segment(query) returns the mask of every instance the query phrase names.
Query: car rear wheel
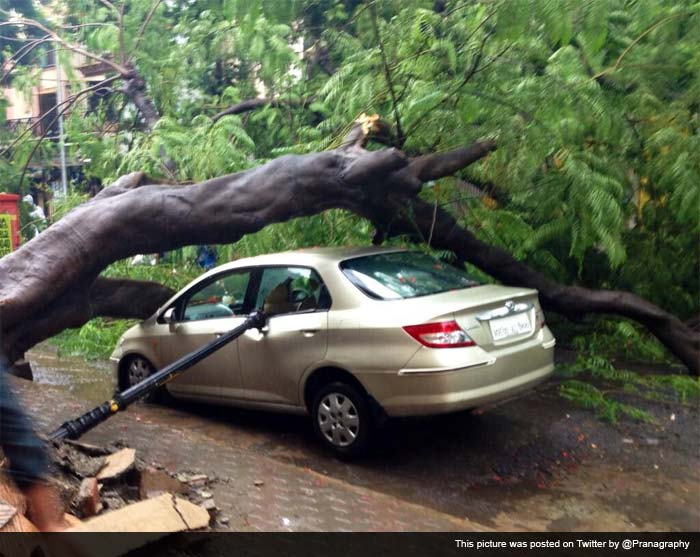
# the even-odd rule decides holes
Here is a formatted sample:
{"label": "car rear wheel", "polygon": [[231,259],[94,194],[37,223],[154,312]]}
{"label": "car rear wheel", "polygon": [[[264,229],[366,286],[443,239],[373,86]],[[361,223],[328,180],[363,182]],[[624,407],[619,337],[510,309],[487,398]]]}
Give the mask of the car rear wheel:
{"label": "car rear wheel", "polygon": [[367,398],[361,391],[352,385],[342,382],[333,382],[323,387],[316,393],[312,407],[312,416],[314,428],[317,436],[323,445],[340,456],[349,457],[360,455],[367,450],[371,436],[372,424],[371,414]]}
{"label": "car rear wheel", "polygon": [[[136,355],[129,358],[125,364],[124,369],[124,385],[125,389],[132,387],[144,380],[155,372],[155,368],[150,361],[143,357]],[[142,399],[147,402],[157,402],[163,399],[163,389],[161,388],[153,391]]]}

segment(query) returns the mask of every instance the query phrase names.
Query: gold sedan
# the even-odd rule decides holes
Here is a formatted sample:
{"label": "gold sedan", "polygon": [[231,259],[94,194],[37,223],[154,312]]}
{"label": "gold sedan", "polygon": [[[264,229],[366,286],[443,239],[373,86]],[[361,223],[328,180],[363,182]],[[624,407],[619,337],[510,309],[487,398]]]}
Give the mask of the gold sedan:
{"label": "gold sedan", "polygon": [[124,333],[111,357],[120,390],[130,387],[153,372],[200,347],[241,323],[252,310],[263,310],[270,318],[262,331],[253,328],[167,385],[168,394],[181,399],[310,415],[318,437],[323,444],[340,454],[355,455],[368,447],[373,425],[379,416],[404,416],[446,413],[470,408],[526,391],[551,375],[555,340],[545,322],[535,289],[478,284],[462,271],[426,255],[403,250],[380,248],[318,248],[247,258],[215,268],[188,285],[147,320]]}

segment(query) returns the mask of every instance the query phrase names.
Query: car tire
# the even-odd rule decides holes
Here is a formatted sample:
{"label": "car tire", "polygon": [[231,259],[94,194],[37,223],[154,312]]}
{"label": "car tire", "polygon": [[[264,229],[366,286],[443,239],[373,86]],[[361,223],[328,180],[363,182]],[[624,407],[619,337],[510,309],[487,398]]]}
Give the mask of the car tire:
{"label": "car tire", "polygon": [[356,387],[345,382],[337,381],[324,386],[318,390],[314,397],[311,412],[312,421],[315,433],[323,446],[332,451],[338,456],[348,458],[359,456],[365,453],[369,447],[373,428],[372,414],[367,396]]}
{"label": "car tire", "polygon": [[[127,389],[135,385],[139,382],[145,379],[156,371],[152,363],[144,357],[138,355],[134,355],[129,357],[124,365],[123,378],[124,389]],[[161,402],[164,398],[165,390],[161,387],[149,393],[142,400],[149,403]]]}

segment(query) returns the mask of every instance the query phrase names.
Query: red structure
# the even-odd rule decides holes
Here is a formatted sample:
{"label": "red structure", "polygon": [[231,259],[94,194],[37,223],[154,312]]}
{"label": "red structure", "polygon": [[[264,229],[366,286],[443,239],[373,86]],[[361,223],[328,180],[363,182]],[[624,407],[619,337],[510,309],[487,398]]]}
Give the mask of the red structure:
{"label": "red structure", "polygon": [[20,242],[19,231],[19,205],[20,195],[0,193],[0,257],[18,248]]}

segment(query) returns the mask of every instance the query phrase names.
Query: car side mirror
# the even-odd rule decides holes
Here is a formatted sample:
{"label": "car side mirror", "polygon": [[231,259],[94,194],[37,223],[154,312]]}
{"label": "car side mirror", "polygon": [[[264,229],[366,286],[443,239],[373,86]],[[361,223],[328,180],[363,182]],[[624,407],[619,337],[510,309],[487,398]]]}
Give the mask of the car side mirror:
{"label": "car side mirror", "polygon": [[169,329],[171,332],[174,331],[177,322],[174,315],[175,309],[173,306],[165,311],[162,315],[162,320],[169,325]]}

